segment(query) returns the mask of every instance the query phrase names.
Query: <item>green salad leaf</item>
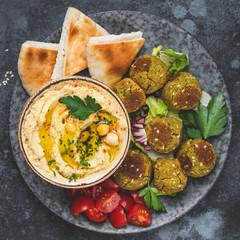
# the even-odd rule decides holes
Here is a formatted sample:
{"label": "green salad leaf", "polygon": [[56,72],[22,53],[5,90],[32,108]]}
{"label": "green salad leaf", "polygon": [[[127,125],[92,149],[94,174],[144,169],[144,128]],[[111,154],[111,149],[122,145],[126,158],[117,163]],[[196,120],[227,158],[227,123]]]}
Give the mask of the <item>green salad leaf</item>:
{"label": "green salad leaf", "polygon": [[182,122],[182,119],[180,118],[178,113],[180,112],[176,110],[173,110],[169,109],[167,115],[168,117],[172,117],[177,119]]}
{"label": "green salad leaf", "polygon": [[228,118],[225,100],[223,95],[224,94],[220,93],[215,95],[211,101],[209,102],[207,107],[204,107],[200,101],[197,111],[183,111],[180,115],[183,121],[183,123],[189,126],[187,129],[187,135],[191,138],[201,138],[206,139],[213,136],[217,136],[222,134],[228,121]]}
{"label": "green salad leaf", "polygon": [[73,96],[69,96],[60,98],[58,101],[61,103],[65,104],[70,111],[68,113],[77,118],[79,118],[79,120],[84,120],[93,113],[94,113],[101,109],[103,107],[98,103],[96,103],[96,99],[88,95],[87,96],[84,100],[85,100],[85,102],[77,96],[75,95]]}
{"label": "green salad leaf", "polygon": [[167,51],[162,51],[162,47],[161,45],[153,49],[152,54],[152,55],[158,57],[166,64],[169,69],[171,73],[171,74],[175,74],[183,70],[189,64],[189,60],[188,55],[181,53],[175,52],[171,49],[165,50]]}
{"label": "green salad leaf", "polygon": [[152,95],[148,97],[147,98],[145,103],[149,106],[149,110],[148,114],[146,118],[146,122],[150,121],[153,118],[159,115],[162,116],[166,116],[173,117],[181,121],[182,123],[182,119],[179,117],[178,112],[179,111],[176,111],[169,109],[168,108],[165,104],[162,98],[160,97],[156,97]]}
{"label": "green salad leaf", "polygon": [[152,95],[148,97],[147,98],[145,103],[148,105],[149,109],[148,116],[146,117],[146,121],[148,121],[152,118],[156,117],[158,115],[162,115],[166,116],[168,112],[168,107],[167,107],[162,99],[163,98],[156,98],[156,97]]}

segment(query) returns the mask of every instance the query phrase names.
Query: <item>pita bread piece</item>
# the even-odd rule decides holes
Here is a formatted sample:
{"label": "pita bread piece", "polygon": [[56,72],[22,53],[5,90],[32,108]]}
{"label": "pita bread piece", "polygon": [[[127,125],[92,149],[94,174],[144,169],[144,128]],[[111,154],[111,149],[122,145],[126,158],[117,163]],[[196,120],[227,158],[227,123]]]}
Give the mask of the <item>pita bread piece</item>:
{"label": "pita bread piece", "polygon": [[94,37],[89,40],[87,47],[87,52],[88,66],[91,77],[98,80],[102,82],[111,88],[121,79],[126,72],[130,66],[132,62],[141,48],[145,41],[142,37],[142,32],[135,32],[133,33],[117,35],[112,35],[101,37]]}
{"label": "pita bread piece", "polygon": [[60,45],[56,63],[52,77],[52,79],[59,78],[65,76],[70,76],[74,74],[87,68],[86,47],[88,42],[91,37],[98,36],[108,35],[108,32],[85,15],[77,9],[69,7],[67,12],[65,18],[63,25],[60,42]]}
{"label": "pita bread piece", "polygon": [[18,62],[18,72],[22,82],[23,86],[30,96],[43,85],[47,82],[51,80],[51,75],[52,75],[58,51],[58,44],[39,42],[31,41],[27,41],[23,43],[20,51]]}

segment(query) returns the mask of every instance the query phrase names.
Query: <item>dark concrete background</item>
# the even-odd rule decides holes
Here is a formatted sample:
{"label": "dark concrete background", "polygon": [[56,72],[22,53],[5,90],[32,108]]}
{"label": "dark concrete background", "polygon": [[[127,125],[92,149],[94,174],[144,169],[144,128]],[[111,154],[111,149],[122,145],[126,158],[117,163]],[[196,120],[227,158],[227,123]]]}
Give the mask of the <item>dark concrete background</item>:
{"label": "dark concrete background", "polygon": [[[89,1],[85,0],[78,1],[56,0],[49,1],[45,0],[0,0],[0,7],[0,120],[0,239],[113,239],[180,239],[240,239],[239,223],[240,219],[240,185],[239,180],[240,166],[239,162],[240,150],[239,146],[240,136],[239,124],[240,92],[240,0],[221,0],[217,1],[211,0],[182,0],[178,1],[174,0],[142,0],[138,1],[108,0]],[[26,40],[43,40],[61,26],[68,6],[74,6],[87,14],[111,10],[132,10],[145,12],[165,18],[189,31],[207,50],[216,62],[225,80],[230,96],[233,115],[233,132],[231,144],[227,160],[223,170],[215,185],[205,198],[198,205],[182,218],[157,230],[139,234],[119,236],[101,234],[87,231],[74,226],[57,217],[40,202],[30,190],[23,180],[18,170],[11,150],[9,137],[8,124],[10,100],[15,82],[11,74],[5,75],[7,71],[12,71],[13,76],[17,74],[17,59],[21,44]]]}

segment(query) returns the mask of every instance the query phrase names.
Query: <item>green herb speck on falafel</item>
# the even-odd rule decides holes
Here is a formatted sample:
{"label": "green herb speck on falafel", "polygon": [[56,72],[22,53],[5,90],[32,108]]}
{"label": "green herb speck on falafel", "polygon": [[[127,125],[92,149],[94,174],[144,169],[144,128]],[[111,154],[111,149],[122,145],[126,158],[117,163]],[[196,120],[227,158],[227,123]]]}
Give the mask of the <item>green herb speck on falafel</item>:
{"label": "green herb speck on falafel", "polygon": [[162,91],[162,95],[161,95],[164,102],[170,109],[175,110],[188,110],[192,109],[197,106],[201,98],[202,92],[202,90],[199,82],[196,77],[189,73],[185,72],[179,72],[171,77],[167,84],[163,87]]}
{"label": "green herb speck on falafel", "polygon": [[162,116],[157,116],[148,122],[145,128],[148,140],[149,145],[156,151],[160,153],[167,153],[171,152],[177,148],[181,142],[183,126],[180,120],[177,119],[172,117]]}
{"label": "green herb speck on falafel", "polygon": [[116,183],[123,189],[128,190],[136,190],[140,189],[146,185],[151,178],[152,172],[152,163],[150,158],[144,153],[138,150],[130,150],[127,155],[123,162],[119,168],[114,174],[114,178]]}
{"label": "green herb speck on falafel", "polygon": [[132,80],[130,78],[126,78],[115,84],[115,85],[113,89],[117,94],[122,101],[126,108],[129,113],[134,112],[138,110],[145,102],[146,98],[144,91]]}
{"label": "green herb speck on falafel", "polygon": [[170,76],[170,72],[168,68],[164,62],[160,59],[156,57],[148,55],[143,55],[136,59],[134,63],[131,66],[129,74],[131,79],[132,79],[143,89],[146,94],[150,94],[157,91],[158,90],[169,80]]}
{"label": "green herb speck on falafel", "polygon": [[182,144],[177,154],[177,158],[180,162],[187,175],[195,178],[204,176],[210,173],[214,167],[215,166],[216,158],[216,153],[212,145],[208,142],[201,139],[190,139],[188,140]]}
{"label": "green herb speck on falafel", "polygon": [[154,170],[154,182],[158,190],[163,192],[164,193],[169,194],[173,194],[182,191],[185,187],[187,183],[187,177],[184,171],[181,167],[180,163],[177,159],[173,158],[158,158],[155,165]]}

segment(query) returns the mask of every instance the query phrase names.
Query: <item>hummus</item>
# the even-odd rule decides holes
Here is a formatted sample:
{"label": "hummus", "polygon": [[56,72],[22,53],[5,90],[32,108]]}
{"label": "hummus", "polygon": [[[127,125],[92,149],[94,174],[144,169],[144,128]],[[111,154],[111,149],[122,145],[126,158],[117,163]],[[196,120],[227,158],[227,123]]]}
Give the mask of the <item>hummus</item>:
{"label": "hummus", "polygon": [[[73,181],[77,183],[88,182],[92,179],[102,176],[112,169],[121,156],[125,145],[127,130],[127,122],[124,113],[116,99],[107,91],[100,87],[90,82],[74,80],[60,82],[53,85],[44,91],[36,98],[27,111],[23,122],[22,135],[23,145],[28,158],[34,167],[43,175],[49,178],[65,183]],[[96,103],[99,103],[103,108],[99,111],[92,114],[84,121],[80,120],[69,114],[69,110],[65,104],[59,103],[59,98],[75,95],[84,100],[88,95],[96,99]],[[98,135],[97,126],[103,122],[109,125],[109,132],[115,133],[118,137],[118,145],[113,147],[105,143],[104,138],[106,137]]]}

